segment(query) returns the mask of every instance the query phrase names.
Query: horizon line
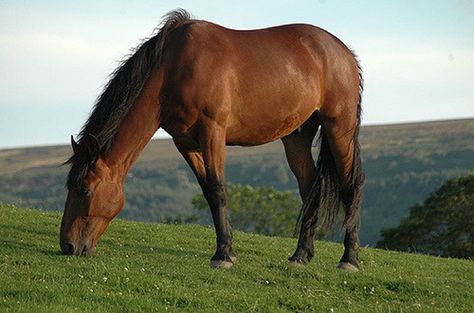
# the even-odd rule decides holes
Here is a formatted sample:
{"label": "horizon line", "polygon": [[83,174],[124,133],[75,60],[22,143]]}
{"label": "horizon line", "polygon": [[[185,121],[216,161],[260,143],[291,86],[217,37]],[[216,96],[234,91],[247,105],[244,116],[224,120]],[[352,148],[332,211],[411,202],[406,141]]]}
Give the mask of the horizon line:
{"label": "horizon line", "polygon": [[[469,117],[465,117],[442,119],[432,119],[424,120],[404,121],[399,122],[377,123],[362,124],[360,128],[372,127],[395,126],[407,125],[422,124],[434,123],[447,122],[452,122],[470,120],[474,120],[474,115]],[[19,149],[47,148],[54,147],[59,147],[68,146],[69,144],[67,141],[59,143],[50,143],[40,144],[22,145],[0,146],[0,151],[12,150]],[[173,138],[170,135],[166,133],[166,136],[161,136],[156,138],[152,137],[150,141],[157,140],[169,140]]]}

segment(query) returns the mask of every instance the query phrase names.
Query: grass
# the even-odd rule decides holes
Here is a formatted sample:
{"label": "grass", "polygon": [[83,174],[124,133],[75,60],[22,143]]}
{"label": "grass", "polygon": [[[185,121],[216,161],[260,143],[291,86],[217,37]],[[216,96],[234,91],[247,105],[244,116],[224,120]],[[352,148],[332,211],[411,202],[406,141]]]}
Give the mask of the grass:
{"label": "grass", "polygon": [[68,257],[60,254],[58,244],[59,214],[26,209],[8,205],[0,205],[0,312],[245,312],[474,312],[474,261],[440,258],[365,248],[361,250],[362,269],[356,273],[345,272],[334,268],[342,253],[342,245],[325,242],[316,242],[317,253],[310,265],[300,268],[291,268],[286,260],[295,248],[296,239],[271,237],[235,232],[234,246],[239,258],[238,263],[231,270],[214,270],[209,267],[209,260],[214,248],[214,233],[212,229],[196,225],[180,226],[131,222],[115,220],[99,242],[96,257]]}

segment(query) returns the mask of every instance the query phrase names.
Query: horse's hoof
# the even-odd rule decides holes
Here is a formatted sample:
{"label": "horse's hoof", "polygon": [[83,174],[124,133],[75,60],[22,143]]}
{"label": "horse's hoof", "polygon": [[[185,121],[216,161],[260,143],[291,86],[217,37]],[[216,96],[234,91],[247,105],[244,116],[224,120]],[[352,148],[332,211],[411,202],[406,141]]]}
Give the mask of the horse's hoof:
{"label": "horse's hoof", "polygon": [[350,263],[346,262],[340,262],[337,266],[337,268],[348,271],[352,272],[356,272],[360,270],[357,267]]}
{"label": "horse's hoof", "polygon": [[299,259],[294,259],[296,260],[289,260],[289,262],[290,266],[295,267],[301,267],[305,265],[305,262],[303,260]]}
{"label": "horse's hoof", "polygon": [[[223,260],[211,260],[211,268],[221,268],[226,269],[230,268],[235,264],[231,261]],[[235,256],[234,259],[236,259]]]}

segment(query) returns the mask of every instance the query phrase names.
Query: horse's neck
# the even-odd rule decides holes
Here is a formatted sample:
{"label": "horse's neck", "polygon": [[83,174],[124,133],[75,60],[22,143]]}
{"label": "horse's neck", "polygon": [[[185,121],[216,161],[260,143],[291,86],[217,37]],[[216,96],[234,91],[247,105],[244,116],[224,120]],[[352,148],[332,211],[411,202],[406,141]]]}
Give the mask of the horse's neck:
{"label": "horse's neck", "polygon": [[105,162],[112,168],[117,170],[117,175],[124,181],[129,170],[153,135],[159,127],[160,119],[160,107],[158,101],[162,78],[158,70],[149,80],[145,85],[139,97],[121,124],[109,152],[105,158]]}

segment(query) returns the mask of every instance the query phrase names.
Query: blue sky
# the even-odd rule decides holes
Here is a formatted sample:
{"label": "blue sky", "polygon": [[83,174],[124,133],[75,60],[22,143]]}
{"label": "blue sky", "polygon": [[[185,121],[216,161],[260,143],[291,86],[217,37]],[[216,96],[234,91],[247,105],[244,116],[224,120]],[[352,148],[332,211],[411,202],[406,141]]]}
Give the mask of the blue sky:
{"label": "blue sky", "polygon": [[71,134],[77,134],[86,119],[95,100],[118,62],[159,24],[162,15],[177,7],[185,8],[197,18],[210,20],[231,28],[256,28],[295,22],[309,23],[323,27],[341,39],[358,54],[364,71],[365,83],[363,124],[379,124],[454,118],[474,117],[474,3],[468,0],[422,1],[337,1],[326,0],[322,1],[79,1],[0,1],[0,148],[23,146],[67,143]]}

